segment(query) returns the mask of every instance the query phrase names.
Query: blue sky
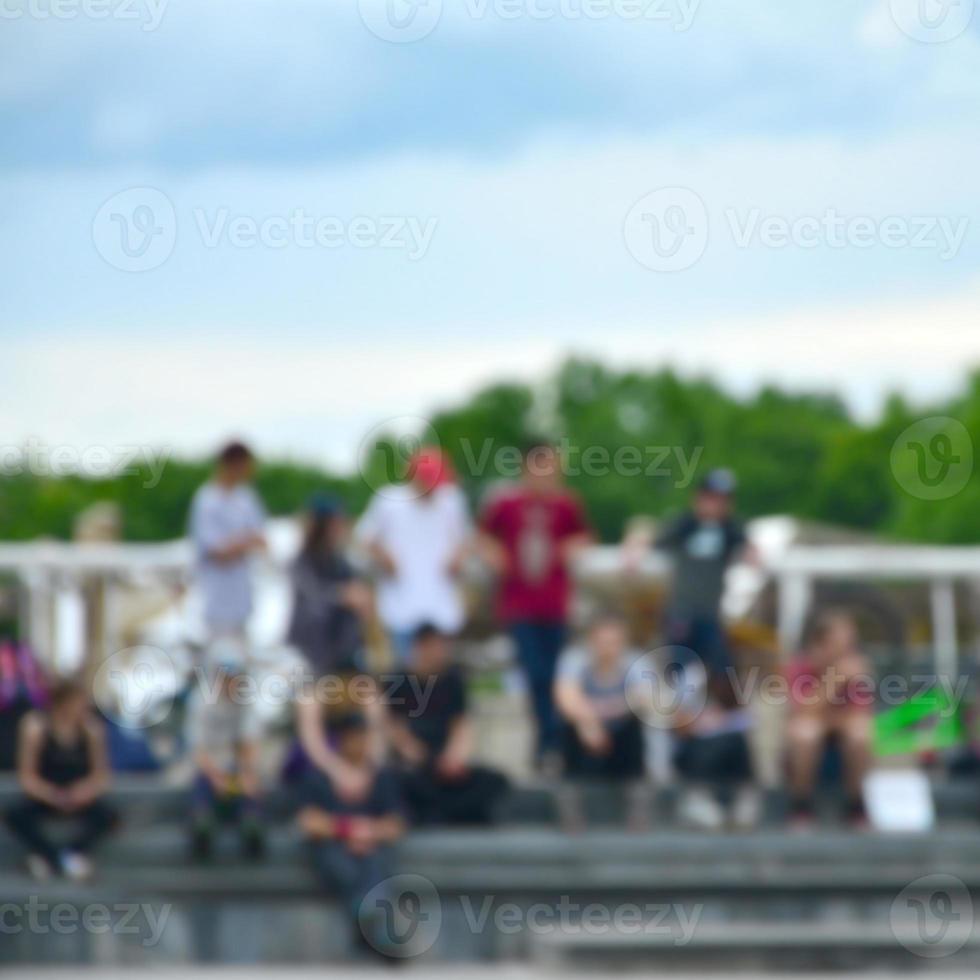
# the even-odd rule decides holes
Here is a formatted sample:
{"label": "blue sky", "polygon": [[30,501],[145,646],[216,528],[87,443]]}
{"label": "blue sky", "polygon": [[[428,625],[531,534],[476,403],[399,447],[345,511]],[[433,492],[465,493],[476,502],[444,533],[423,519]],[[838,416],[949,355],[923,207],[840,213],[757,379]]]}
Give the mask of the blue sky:
{"label": "blue sky", "polygon": [[[5,0],[0,31],[0,225],[0,325],[7,343],[0,414],[8,442],[34,436],[56,444],[156,442],[190,453],[207,449],[231,430],[251,436],[264,450],[350,465],[362,432],[383,417],[426,413],[497,377],[539,378],[570,351],[599,354],[614,362],[711,371],[738,391],[766,381],[844,391],[858,410],[870,414],[891,386],[923,398],[948,391],[980,357],[977,219],[980,212],[980,25],[969,0],[954,9],[926,0],[927,22],[917,22],[918,0],[827,0],[779,5],[747,0],[433,0],[413,11],[406,0],[212,0],[100,0],[106,17],[92,17],[94,0],[66,0],[72,19],[50,16],[51,0]],[[683,188],[703,204],[704,254],[678,271],[649,268],[649,214],[633,205],[662,188]],[[152,267],[133,272],[117,238],[149,192]],[[405,42],[385,18],[389,9],[432,32]],[[301,230],[323,220],[339,235],[329,245]],[[836,218],[851,223],[840,242],[823,229]]]}

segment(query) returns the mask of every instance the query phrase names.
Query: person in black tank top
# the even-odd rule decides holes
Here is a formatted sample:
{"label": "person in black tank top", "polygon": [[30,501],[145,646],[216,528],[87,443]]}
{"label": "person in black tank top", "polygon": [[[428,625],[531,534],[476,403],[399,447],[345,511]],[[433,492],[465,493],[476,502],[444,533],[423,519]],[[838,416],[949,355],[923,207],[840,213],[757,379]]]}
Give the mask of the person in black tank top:
{"label": "person in black tank top", "polygon": [[[92,716],[86,692],[73,682],[63,682],[52,691],[49,710],[42,712],[32,712],[23,718],[18,735],[18,777],[25,797],[6,813],[6,821],[11,830],[29,849],[28,865],[34,877],[43,878],[56,871],[76,880],[86,879],[93,872],[88,853],[95,843],[115,825],[117,816],[103,800],[109,781],[109,770],[102,725]],[[46,825],[51,818],[70,820],[74,826],[64,843],[55,842]]]}

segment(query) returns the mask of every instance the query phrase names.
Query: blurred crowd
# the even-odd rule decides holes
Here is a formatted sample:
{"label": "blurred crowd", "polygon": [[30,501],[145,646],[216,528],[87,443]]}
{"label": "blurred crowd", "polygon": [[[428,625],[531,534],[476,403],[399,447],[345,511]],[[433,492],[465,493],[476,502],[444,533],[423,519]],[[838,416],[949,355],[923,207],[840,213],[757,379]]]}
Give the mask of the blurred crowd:
{"label": "blurred crowd", "polygon": [[[629,828],[639,831],[651,825],[651,732],[668,745],[670,766],[682,785],[679,819],[697,828],[751,827],[759,820],[760,800],[750,744],[753,716],[740,694],[721,612],[725,573],[735,561],[758,561],[735,513],[736,477],[727,470],[710,471],[699,482],[687,511],[661,528],[653,544],[672,558],[672,584],[660,633],[636,638],[620,607],[598,609],[578,630],[570,624],[573,564],[579,551],[593,542],[588,516],[577,496],[563,484],[560,454],[546,439],[525,446],[522,479],[493,488],[474,517],[445,454],[425,447],[412,458],[405,481],[379,489],[358,521],[350,522],[341,501],[323,493],[308,502],[302,546],[291,568],[293,603],[287,639],[305,661],[304,696],[295,699],[295,742],[283,774],[322,883],[356,910],[363,896],[390,875],[391,845],[411,826],[492,824],[507,802],[509,779],[481,762],[459,639],[467,619],[459,581],[464,567],[479,562],[494,575],[496,621],[512,642],[534,725],[533,765],[542,780],[555,781],[564,829],[572,833],[586,825],[581,789],[592,782],[623,791]],[[235,823],[247,858],[264,856],[267,787],[259,773],[264,726],[246,692],[250,669],[246,629],[253,603],[253,558],[266,548],[264,507],[252,484],[255,461],[247,445],[232,442],[219,453],[212,478],[195,494],[188,520],[209,638],[201,657],[208,681],[189,692],[185,735],[195,772],[189,795],[189,838],[194,860],[209,860],[220,825]],[[110,775],[103,728],[81,684],[59,681],[18,724],[16,764],[24,797],[6,814],[9,827],[24,843],[33,875],[84,878],[92,873],[91,849],[120,819],[105,801]],[[793,826],[811,821],[815,790],[832,750],[850,820],[862,822],[861,784],[869,765],[873,701],[847,682],[870,673],[850,617],[831,609],[813,611],[803,647],[784,667],[791,698],[782,736]],[[390,657],[381,672],[366,652],[379,623]],[[0,648],[0,675],[29,684],[27,668],[1,662],[17,648]],[[71,823],[71,834],[52,834],[51,821]],[[340,697],[318,698],[322,683],[332,683]]]}

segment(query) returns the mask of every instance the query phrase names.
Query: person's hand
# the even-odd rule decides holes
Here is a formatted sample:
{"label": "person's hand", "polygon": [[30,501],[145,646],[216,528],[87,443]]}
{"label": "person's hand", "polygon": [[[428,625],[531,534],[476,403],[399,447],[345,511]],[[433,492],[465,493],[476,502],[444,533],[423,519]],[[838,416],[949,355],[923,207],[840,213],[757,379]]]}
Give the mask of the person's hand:
{"label": "person's hand", "polygon": [[71,792],[69,788],[61,787],[54,787],[51,791],[50,798],[47,802],[54,808],[63,813],[71,813],[74,808]]}
{"label": "person's hand", "polygon": [[394,746],[396,750],[403,760],[413,766],[420,766],[425,763],[428,757],[428,752],[424,744],[417,738],[407,733],[403,733],[398,739]]}
{"label": "person's hand", "polygon": [[436,763],[436,772],[443,778],[449,781],[456,781],[463,778],[467,774],[468,768],[467,760],[456,755],[448,751],[441,754]]}
{"label": "person's hand", "polygon": [[351,853],[360,856],[371,853],[377,847],[377,839],[373,822],[369,817],[355,817],[351,820],[349,836],[346,841],[348,849]]}
{"label": "person's hand", "polygon": [[612,749],[612,744],[608,734],[600,722],[596,721],[582,722],[577,727],[579,737],[589,753],[595,755],[606,755]]}
{"label": "person's hand", "polygon": [[371,614],[372,598],[371,590],[362,582],[353,581],[341,587],[340,596],[341,602],[364,619]]}
{"label": "person's hand", "polygon": [[83,809],[94,803],[98,795],[95,786],[87,780],[81,780],[70,785],[65,791],[67,809],[72,812]]}
{"label": "person's hand", "polygon": [[393,577],[397,575],[398,570],[397,565],[389,552],[385,549],[377,546],[374,550],[374,557],[379,567],[383,574],[389,577]]}

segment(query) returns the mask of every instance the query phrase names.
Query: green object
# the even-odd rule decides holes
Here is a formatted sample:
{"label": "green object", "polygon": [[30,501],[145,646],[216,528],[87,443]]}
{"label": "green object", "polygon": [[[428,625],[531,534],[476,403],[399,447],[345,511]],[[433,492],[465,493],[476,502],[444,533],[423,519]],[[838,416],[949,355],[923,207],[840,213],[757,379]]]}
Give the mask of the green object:
{"label": "green object", "polygon": [[905,703],[877,715],[874,721],[874,753],[879,756],[898,755],[950,748],[960,744],[964,740],[965,731],[958,709],[942,688],[934,687],[928,691],[915,695]]}

